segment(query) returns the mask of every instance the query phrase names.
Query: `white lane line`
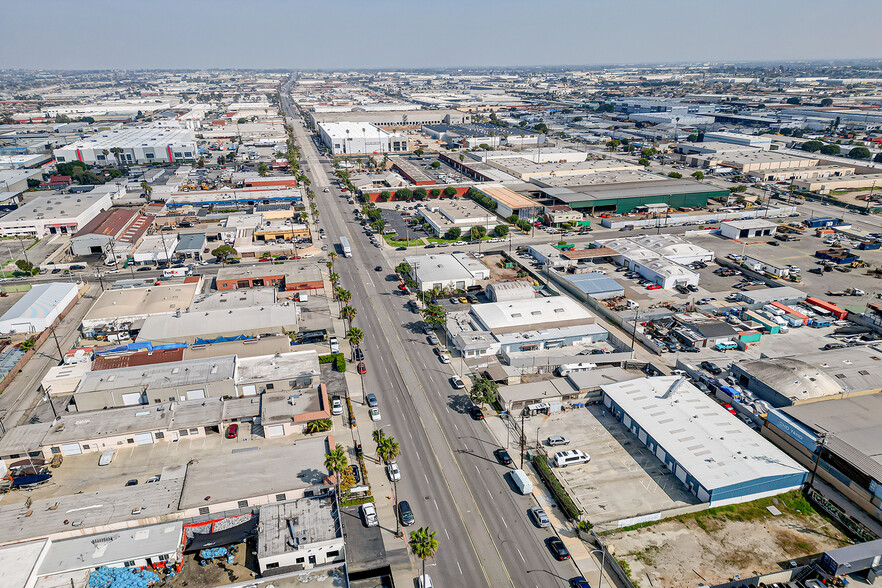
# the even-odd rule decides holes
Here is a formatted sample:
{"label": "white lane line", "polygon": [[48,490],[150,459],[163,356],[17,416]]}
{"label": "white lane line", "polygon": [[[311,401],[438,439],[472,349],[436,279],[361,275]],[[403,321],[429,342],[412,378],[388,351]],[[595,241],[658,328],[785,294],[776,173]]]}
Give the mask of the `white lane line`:
{"label": "white lane line", "polygon": [[450,538],[450,537],[448,532],[446,528],[443,530],[445,531],[445,535],[446,535],[449,542]]}
{"label": "white lane line", "polygon": [[[525,559],[519,549],[520,548],[516,548],[516,551],[517,549],[519,555],[524,563],[526,563]],[[538,586],[536,587],[538,588]]]}
{"label": "white lane line", "polygon": [[408,433],[411,439],[411,441],[414,441],[414,439],[411,432],[410,431],[409,429],[408,432]]}
{"label": "white lane line", "polygon": [[454,426],[457,432],[459,432],[458,427],[455,422],[454,425]]}
{"label": "white lane line", "polygon": [[436,507],[436,511],[437,509],[440,514],[440,508],[438,506],[437,502],[433,497],[433,501]]}
{"label": "white lane line", "polygon": [[457,565],[462,576],[463,574],[462,569],[460,565],[459,561],[457,561]]}
{"label": "white lane line", "polygon": [[507,528],[508,528],[507,524],[505,520],[505,517],[500,517],[502,521],[506,527]]}
{"label": "white lane line", "polygon": [[416,455],[419,461],[421,461],[421,458],[419,452],[417,452]]}
{"label": "white lane line", "polygon": [[474,464],[474,466],[476,470],[476,473],[477,471],[479,475],[480,473],[480,472],[476,464]]}
{"label": "white lane line", "polygon": [[426,481],[427,487],[429,484],[429,482],[426,474],[424,472],[424,477]]}

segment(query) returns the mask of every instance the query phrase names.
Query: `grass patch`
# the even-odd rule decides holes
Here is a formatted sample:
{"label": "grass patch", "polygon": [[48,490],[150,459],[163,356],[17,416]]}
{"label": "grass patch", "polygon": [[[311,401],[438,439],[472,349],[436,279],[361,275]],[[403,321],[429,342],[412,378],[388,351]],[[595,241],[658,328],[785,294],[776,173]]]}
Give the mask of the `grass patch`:
{"label": "grass patch", "polygon": [[394,235],[382,235],[387,244],[394,247],[406,246],[407,247],[423,245],[423,242],[421,238],[412,238],[408,240],[402,239],[396,239]]}
{"label": "grass patch", "polygon": [[616,559],[616,561],[628,580],[632,585],[636,585],[631,575],[631,570],[627,562],[622,560]]}
{"label": "grass patch", "polygon": [[428,242],[437,244],[444,243],[452,243],[457,241],[461,239],[447,239],[439,237],[429,237],[427,238]]}
{"label": "grass patch", "polygon": [[373,497],[371,495],[355,498],[351,498],[340,500],[340,506],[343,507],[356,506],[367,503],[373,501]]}
{"label": "grass patch", "polygon": [[556,499],[562,511],[570,518],[574,520],[579,520],[581,514],[578,508],[551,470],[544,455],[533,455],[533,463],[544,482],[550,488]]}

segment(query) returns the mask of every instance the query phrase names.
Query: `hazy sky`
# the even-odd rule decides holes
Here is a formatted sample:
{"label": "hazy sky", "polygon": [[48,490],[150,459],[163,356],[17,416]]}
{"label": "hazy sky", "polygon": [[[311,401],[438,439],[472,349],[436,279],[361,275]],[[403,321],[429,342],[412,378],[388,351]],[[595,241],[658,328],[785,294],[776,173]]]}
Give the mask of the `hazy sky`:
{"label": "hazy sky", "polygon": [[4,38],[0,43],[0,68],[52,68],[75,69],[122,68],[386,68],[553,65],[675,62],[882,58],[882,0],[853,0],[847,3],[813,0],[544,0],[529,2],[518,0],[316,0],[80,0],[3,0]]}

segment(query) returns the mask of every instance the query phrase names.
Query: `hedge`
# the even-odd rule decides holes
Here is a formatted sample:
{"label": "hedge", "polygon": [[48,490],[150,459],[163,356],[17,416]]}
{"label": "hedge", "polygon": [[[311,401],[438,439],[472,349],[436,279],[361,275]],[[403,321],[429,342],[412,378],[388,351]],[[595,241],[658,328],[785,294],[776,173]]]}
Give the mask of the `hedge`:
{"label": "hedge", "polygon": [[550,488],[563,512],[570,518],[575,520],[579,520],[581,515],[580,511],[548,466],[546,458],[543,454],[538,454],[533,456],[532,461],[540,476],[548,487]]}
{"label": "hedge", "polygon": [[343,507],[356,506],[370,502],[371,502],[375,499],[371,495],[355,498],[351,498],[340,500],[340,506]]}
{"label": "hedge", "polygon": [[332,354],[323,355],[319,356],[319,363],[324,364],[333,363],[336,370],[340,372],[345,372],[346,368],[346,362],[345,357],[343,353],[336,353]]}

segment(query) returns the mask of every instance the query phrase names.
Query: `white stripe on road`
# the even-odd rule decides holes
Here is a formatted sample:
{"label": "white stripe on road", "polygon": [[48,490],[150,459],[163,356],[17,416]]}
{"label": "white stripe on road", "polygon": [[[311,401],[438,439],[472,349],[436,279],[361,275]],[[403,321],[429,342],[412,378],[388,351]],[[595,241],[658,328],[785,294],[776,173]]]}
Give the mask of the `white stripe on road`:
{"label": "white stripe on road", "polygon": [[464,575],[461,567],[458,561],[457,560],[457,565],[462,576],[463,575]]}
{"label": "white stripe on road", "polygon": [[526,563],[525,560],[525,559],[519,549],[520,548],[516,548],[516,551],[517,549],[519,555],[524,563]]}
{"label": "white stripe on road", "polygon": [[450,538],[450,537],[448,532],[446,528],[443,530],[445,531],[445,535],[446,535],[449,542]]}
{"label": "white stripe on road", "polygon": [[429,482],[426,474],[424,472],[424,477],[426,481],[427,487],[429,484]]}
{"label": "white stripe on road", "polygon": [[505,520],[505,517],[501,517],[502,522],[503,522],[506,527],[507,528],[508,528],[507,524]]}
{"label": "white stripe on road", "polygon": [[436,507],[436,511],[437,509],[440,514],[440,508],[438,506],[437,502],[433,497],[433,501]]}

